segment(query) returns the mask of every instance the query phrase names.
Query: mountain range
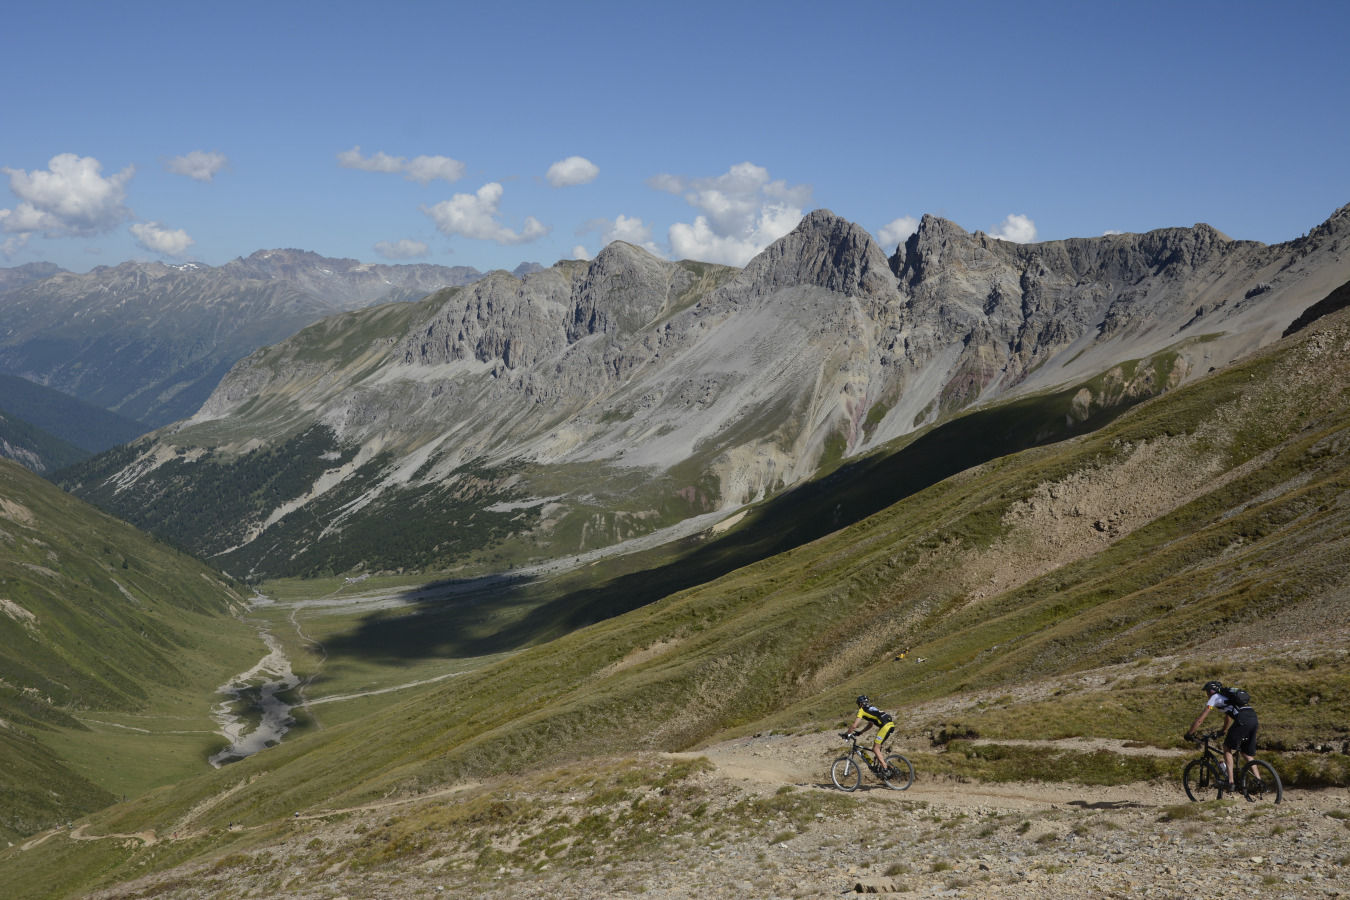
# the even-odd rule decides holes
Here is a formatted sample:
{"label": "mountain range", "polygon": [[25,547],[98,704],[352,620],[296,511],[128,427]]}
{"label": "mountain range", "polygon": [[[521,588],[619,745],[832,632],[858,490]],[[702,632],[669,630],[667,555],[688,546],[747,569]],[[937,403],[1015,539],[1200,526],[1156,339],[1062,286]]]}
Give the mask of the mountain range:
{"label": "mountain range", "polygon": [[418,298],[441,287],[469,283],[483,274],[469,267],[367,264],[296,250],[264,250],[217,267],[194,263],[128,262],[78,275],[45,263],[0,270],[0,372],[22,377],[145,424],[147,430],[192,415],[235,361],[261,346],[281,340],[303,326],[335,313],[374,303]]}
{"label": "mountain range", "polygon": [[591,262],[568,261],[518,277],[501,271],[410,303],[383,304],[325,319],[238,362],[191,417],[72,470],[62,484],[140,526],[168,536],[239,577],[382,571],[490,572],[672,537],[921,434],[961,411],[1020,397],[1055,397],[1055,411],[1029,431],[977,436],[973,444],[1004,452],[1080,432],[1150,396],[1193,380],[1279,338],[1295,319],[1350,280],[1350,206],[1300,238],[1278,245],[1232,240],[1207,225],[1032,244],[1009,243],[929,215],[889,258],[863,228],[820,209],[741,269],[662,260],[630,244],[613,243]]}

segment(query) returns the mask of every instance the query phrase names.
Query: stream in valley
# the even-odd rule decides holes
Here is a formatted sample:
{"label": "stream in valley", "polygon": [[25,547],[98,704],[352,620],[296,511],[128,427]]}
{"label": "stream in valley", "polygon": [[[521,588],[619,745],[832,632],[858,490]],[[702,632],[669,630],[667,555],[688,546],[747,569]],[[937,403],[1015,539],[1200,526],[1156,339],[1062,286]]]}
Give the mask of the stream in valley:
{"label": "stream in valley", "polygon": [[279,742],[295,721],[291,714],[292,705],[280,699],[279,695],[297,686],[301,680],[294,673],[280,643],[270,632],[262,628],[260,635],[269,651],[254,667],[239,674],[217,690],[227,697],[213,707],[212,715],[220,727],[220,732],[231,745],[208,758],[214,768],[247,757]]}

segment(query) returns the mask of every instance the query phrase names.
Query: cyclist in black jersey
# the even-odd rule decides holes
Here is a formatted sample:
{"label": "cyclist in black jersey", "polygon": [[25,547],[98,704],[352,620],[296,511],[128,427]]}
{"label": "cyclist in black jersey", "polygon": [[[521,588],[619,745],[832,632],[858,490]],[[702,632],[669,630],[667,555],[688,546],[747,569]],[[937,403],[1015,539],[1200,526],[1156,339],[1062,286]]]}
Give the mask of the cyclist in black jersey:
{"label": "cyclist in black jersey", "polygon": [[1234,751],[1242,753],[1248,763],[1253,761],[1256,750],[1256,739],[1259,726],[1258,718],[1253,708],[1248,704],[1235,703],[1225,694],[1221,681],[1208,681],[1204,686],[1207,697],[1206,705],[1189,729],[1186,738],[1192,739],[1212,709],[1218,708],[1226,717],[1223,747],[1228,782],[1227,791],[1235,791],[1234,778]]}
{"label": "cyclist in black jersey", "polygon": [[859,708],[853,725],[840,736],[847,739],[856,734],[860,734],[875,725],[879,729],[873,741],[873,752],[878,766],[884,766],[884,756],[882,752],[882,744],[894,729],[895,725],[894,717],[891,713],[885,712],[873,705],[865,694],[856,697]]}

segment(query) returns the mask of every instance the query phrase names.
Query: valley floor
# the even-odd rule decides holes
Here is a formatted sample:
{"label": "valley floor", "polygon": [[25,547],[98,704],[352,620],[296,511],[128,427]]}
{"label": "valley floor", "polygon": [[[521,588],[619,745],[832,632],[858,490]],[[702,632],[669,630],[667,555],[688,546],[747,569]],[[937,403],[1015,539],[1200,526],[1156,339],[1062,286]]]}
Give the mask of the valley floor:
{"label": "valley floor", "polygon": [[[1350,896],[1350,791],[1287,790],[1284,803],[1188,802],[1178,780],[1110,787],[1036,783],[984,784],[926,777],[921,769],[911,790],[899,793],[867,782],[854,794],[839,793],[828,782],[828,766],[841,744],[830,735],[758,736],[725,742],[694,754],[663,755],[547,775],[534,783],[466,786],[462,795],[407,799],[350,810],[298,812],[290,832],[264,849],[185,867],[88,896],[108,900],[155,896],[199,899],[252,897],[323,898],[508,897],[517,898],[816,898],[859,892],[971,898],[1192,897],[1320,898]],[[476,796],[479,812],[450,824],[436,813]],[[693,773],[674,781],[640,780],[633,774],[667,772],[671,766],[690,766]]]}

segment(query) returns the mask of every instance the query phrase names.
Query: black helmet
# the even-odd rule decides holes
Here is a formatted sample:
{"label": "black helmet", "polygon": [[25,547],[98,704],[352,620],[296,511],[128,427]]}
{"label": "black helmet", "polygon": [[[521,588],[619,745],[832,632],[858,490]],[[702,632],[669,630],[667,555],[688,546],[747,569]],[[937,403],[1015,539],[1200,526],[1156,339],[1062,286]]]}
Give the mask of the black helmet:
{"label": "black helmet", "polygon": [[870,705],[869,698],[865,694],[861,694],[856,698],[857,702],[860,707],[866,707]]}
{"label": "black helmet", "polygon": [[1217,692],[1222,689],[1222,682],[1215,680],[1207,682],[1204,686],[1204,690]]}

